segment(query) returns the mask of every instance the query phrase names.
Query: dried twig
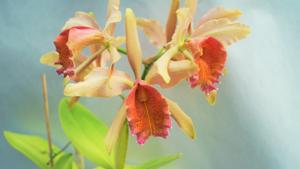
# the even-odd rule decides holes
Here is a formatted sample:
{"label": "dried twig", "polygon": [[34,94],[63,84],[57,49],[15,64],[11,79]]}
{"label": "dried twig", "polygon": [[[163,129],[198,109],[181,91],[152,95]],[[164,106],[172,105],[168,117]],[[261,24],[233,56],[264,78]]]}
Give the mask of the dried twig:
{"label": "dried twig", "polygon": [[51,129],[49,113],[48,95],[47,90],[47,85],[46,76],[44,73],[41,77],[42,81],[43,92],[44,102],[44,113],[46,126],[48,142],[49,154],[49,159],[50,159],[49,163],[51,168],[53,168],[54,164],[52,156],[53,151],[52,148],[51,130]]}

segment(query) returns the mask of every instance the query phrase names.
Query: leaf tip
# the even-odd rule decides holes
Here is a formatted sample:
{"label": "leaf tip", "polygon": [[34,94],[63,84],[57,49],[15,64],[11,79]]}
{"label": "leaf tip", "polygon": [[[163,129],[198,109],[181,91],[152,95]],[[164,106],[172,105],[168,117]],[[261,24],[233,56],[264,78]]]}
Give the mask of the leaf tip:
{"label": "leaf tip", "polygon": [[9,131],[5,130],[4,129],[3,134],[4,136],[7,141],[10,137],[10,135],[11,137],[13,133]]}

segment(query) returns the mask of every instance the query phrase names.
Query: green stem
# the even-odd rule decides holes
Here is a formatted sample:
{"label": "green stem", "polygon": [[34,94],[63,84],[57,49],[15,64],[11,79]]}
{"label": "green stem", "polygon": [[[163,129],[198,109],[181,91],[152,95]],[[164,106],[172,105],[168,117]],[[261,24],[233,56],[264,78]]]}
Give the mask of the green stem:
{"label": "green stem", "polygon": [[[155,56],[153,60],[149,63],[144,65],[145,67],[144,71],[143,71],[141,79],[144,80],[145,80],[146,77],[150,69],[154,62],[160,58],[166,51],[166,50],[167,49],[164,48],[160,49],[158,53]],[[118,52],[119,52],[125,55],[128,55],[127,51],[125,50],[127,49],[122,48],[118,47],[120,48],[117,48]]]}
{"label": "green stem", "polygon": [[141,79],[144,80],[145,80],[146,77],[153,63],[149,64],[146,64],[145,67],[144,71],[143,71]]}
{"label": "green stem", "polygon": [[120,48],[117,48],[118,52],[119,52],[125,55],[128,55],[126,49],[122,48],[118,47]]}
{"label": "green stem", "polygon": [[[66,150],[71,144],[70,140],[65,146],[56,153],[53,154],[51,158],[54,162],[54,160],[55,158]],[[48,166],[50,163],[50,161],[48,161],[47,164]]]}
{"label": "green stem", "polygon": [[150,62],[151,63],[145,64],[145,68],[142,74],[142,80],[146,80],[145,79],[151,67],[154,63],[156,61],[167,51],[165,50],[167,49],[163,48],[155,55],[154,59]]}
{"label": "green stem", "polygon": [[125,96],[124,95],[120,94],[119,97],[120,97],[123,102],[125,98]]}

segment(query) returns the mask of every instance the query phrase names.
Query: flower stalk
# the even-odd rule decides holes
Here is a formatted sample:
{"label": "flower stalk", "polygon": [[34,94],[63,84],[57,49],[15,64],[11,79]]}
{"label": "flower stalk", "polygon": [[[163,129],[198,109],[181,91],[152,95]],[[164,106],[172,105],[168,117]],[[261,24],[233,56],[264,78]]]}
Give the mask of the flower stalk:
{"label": "flower stalk", "polygon": [[154,62],[158,60],[166,51],[166,50],[167,49],[163,48],[161,49],[160,49],[158,53],[157,53],[153,59],[154,60],[152,60],[148,63],[144,64],[145,67],[143,71],[141,79],[144,80],[145,80],[146,77],[150,69]]}
{"label": "flower stalk", "polygon": [[125,55],[128,55],[126,49],[122,48],[118,47],[120,48],[117,48],[118,52],[119,52]]}

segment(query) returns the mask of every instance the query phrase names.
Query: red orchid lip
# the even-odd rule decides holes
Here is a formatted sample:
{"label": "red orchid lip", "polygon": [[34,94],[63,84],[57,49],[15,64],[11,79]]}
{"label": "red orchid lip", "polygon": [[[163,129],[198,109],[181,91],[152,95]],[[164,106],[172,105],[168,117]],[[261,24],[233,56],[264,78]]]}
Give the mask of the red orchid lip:
{"label": "red orchid lip", "polygon": [[[224,67],[227,57],[227,53],[224,47],[221,42],[220,42],[216,39],[212,37],[208,37],[200,40],[190,40],[186,45],[193,54],[195,59],[195,61],[199,68],[199,71],[193,75],[188,79],[191,86],[192,87],[196,87],[198,84],[201,88],[201,89],[206,95],[215,90],[217,90],[217,83],[218,83],[224,69]],[[201,52],[198,51],[203,51]]]}
{"label": "red orchid lip", "polygon": [[166,138],[169,134],[169,128],[171,128],[171,120],[167,102],[159,92],[154,88],[141,80],[137,80],[134,86],[126,100],[125,103],[127,106],[127,117],[132,135],[136,135],[138,144],[144,144],[149,137],[153,136]]}
{"label": "red orchid lip", "polygon": [[64,74],[65,78],[67,76],[72,77],[75,73],[74,68],[75,70],[75,64],[72,57],[73,57],[73,54],[71,50],[68,46],[67,43],[68,43],[70,39],[69,38],[70,32],[74,30],[95,30],[97,29],[85,26],[75,26],[65,30],[58,35],[54,42],[54,44],[56,48],[56,50],[59,54],[59,59],[55,64],[61,65],[61,67],[56,71],[60,76],[60,74]]}

